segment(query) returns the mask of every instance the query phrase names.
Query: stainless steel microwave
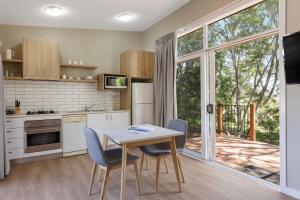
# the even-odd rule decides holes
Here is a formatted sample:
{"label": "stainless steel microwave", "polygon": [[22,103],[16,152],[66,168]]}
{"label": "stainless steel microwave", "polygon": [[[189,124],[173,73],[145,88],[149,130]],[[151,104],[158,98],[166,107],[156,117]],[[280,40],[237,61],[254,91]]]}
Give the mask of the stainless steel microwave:
{"label": "stainless steel microwave", "polygon": [[104,78],[105,88],[108,89],[126,89],[128,86],[128,80],[126,76],[110,75],[106,75]]}

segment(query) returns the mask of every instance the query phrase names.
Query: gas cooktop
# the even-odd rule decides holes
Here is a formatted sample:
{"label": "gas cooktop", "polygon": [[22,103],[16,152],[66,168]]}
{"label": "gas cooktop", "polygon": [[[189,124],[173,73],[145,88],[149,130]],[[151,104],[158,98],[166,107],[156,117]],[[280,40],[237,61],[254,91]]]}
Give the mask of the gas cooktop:
{"label": "gas cooktop", "polygon": [[36,111],[27,111],[27,113],[25,114],[29,115],[33,115],[48,114],[56,114],[57,112],[53,110],[40,110]]}

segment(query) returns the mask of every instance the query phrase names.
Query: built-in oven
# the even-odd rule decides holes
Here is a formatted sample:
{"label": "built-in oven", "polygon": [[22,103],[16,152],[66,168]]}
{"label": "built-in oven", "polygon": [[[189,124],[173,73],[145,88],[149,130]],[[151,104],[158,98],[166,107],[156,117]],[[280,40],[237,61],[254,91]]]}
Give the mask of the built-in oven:
{"label": "built-in oven", "polygon": [[24,122],[25,132],[25,153],[29,153],[38,152],[57,149],[61,149],[62,147],[62,136],[61,119],[47,119],[43,120],[29,120]]}
{"label": "built-in oven", "polygon": [[128,86],[128,81],[126,76],[120,75],[106,75],[104,76],[104,80],[105,86],[103,86],[107,89],[126,89]]}

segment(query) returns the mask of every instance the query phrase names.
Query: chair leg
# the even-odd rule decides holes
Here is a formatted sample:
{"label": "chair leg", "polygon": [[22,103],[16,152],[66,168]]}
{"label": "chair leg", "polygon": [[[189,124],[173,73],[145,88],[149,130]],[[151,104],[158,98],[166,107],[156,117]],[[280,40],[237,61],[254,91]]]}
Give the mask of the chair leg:
{"label": "chair leg", "polygon": [[139,171],[140,169],[139,176],[140,178],[138,179],[141,179],[141,175],[144,161],[145,155],[143,152],[141,156],[140,168]]}
{"label": "chair leg", "polygon": [[99,178],[99,182],[103,181],[104,176],[105,172],[105,169],[104,171],[101,167],[100,169]]}
{"label": "chair leg", "polygon": [[88,194],[90,196],[92,188],[92,187],[94,180],[97,168],[97,166],[95,162],[93,164],[92,172],[90,180],[90,184]]}
{"label": "chair leg", "polygon": [[182,177],[182,181],[184,184],[185,181],[182,168],[181,159],[181,155],[179,154],[177,155],[178,163],[179,167],[181,176]]}
{"label": "chair leg", "polygon": [[160,161],[161,159],[158,155],[156,165],[156,192],[158,192],[158,185],[160,170]]}
{"label": "chair leg", "polygon": [[138,194],[140,197],[140,181],[138,173],[138,165],[136,160],[134,163],[134,167],[136,179],[136,185]]}
{"label": "chair leg", "polygon": [[103,200],[104,198],[105,193],[107,186],[108,181],[110,172],[110,168],[108,166],[106,170],[105,169],[104,179],[102,187],[101,195],[100,196],[100,200]]}
{"label": "chair leg", "polygon": [[168,174],[168,168],[167,164],[166,157],[164,157],[164,161],[166,173]]}

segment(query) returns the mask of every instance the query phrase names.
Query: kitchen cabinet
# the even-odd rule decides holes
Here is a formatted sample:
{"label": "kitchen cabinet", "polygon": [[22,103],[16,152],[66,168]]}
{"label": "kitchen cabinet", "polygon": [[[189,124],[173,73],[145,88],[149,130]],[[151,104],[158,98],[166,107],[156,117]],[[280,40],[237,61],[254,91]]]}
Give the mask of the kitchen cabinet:
{"label": "kitchen cabinet", "polygon": [[152,52],[143,51],[139,50],[129,50],[121,54],[120,59],[121,61],[120,70],[122,74],[125,74],[133,78],[153,79],[153,72],[155,59],[154,58],[154,53]]}
{"label": "kitchen cabinet", "polygon": [[23,79],[44,80],[58,80],[60,75],[60,60],[59,47],[57,42],[35,39],[23,39]]}
{"label": "kitchen cabinet", "polygon": [[19,117],[15,118],[6,118],[5,123],[6,130],[5,131],[5,149],[7,162],[6,167],[6,173],[7,175],[10,169],[9,161],[12,160],[22,158],[24,157],[24,122],[23,118],[17,118]]}
{"label": "kitchen cabinet", "polygon": [[155,57],[153,52],[142,51],[138,50],[129,50],[121,54],[120,59],[120,71],[122,74],[126,74],[129,78],[128,79],[128,89],[120,92],[120,97],[121,102],[120,104],[120,108],[123,109],[131,110],[132,101],[132,97],[131,84],[136,81],[141,82],[152,82],[154,69]]}
{"label": "kitchen cabinet", "polygon": [[102,141],[103,137],[103,132],[102,134],[101,129],[110,128],[125,128],[129,126],[130,124],[129,116],[129,112],[127,111],[123,111],[121,112],[117,112],[99,113],[95,113],[87,114],[87,126],[93,129],[98,135],[101,141]]}
{"label": "kitchen cabinet", "polygon": [[85,138],[83,130],[86,125],[86,115],[65,115],[67,116],[63,116],[63,155],[64,157],[69,156],[78,155],[86,153],[86,149],[87,149]]}

